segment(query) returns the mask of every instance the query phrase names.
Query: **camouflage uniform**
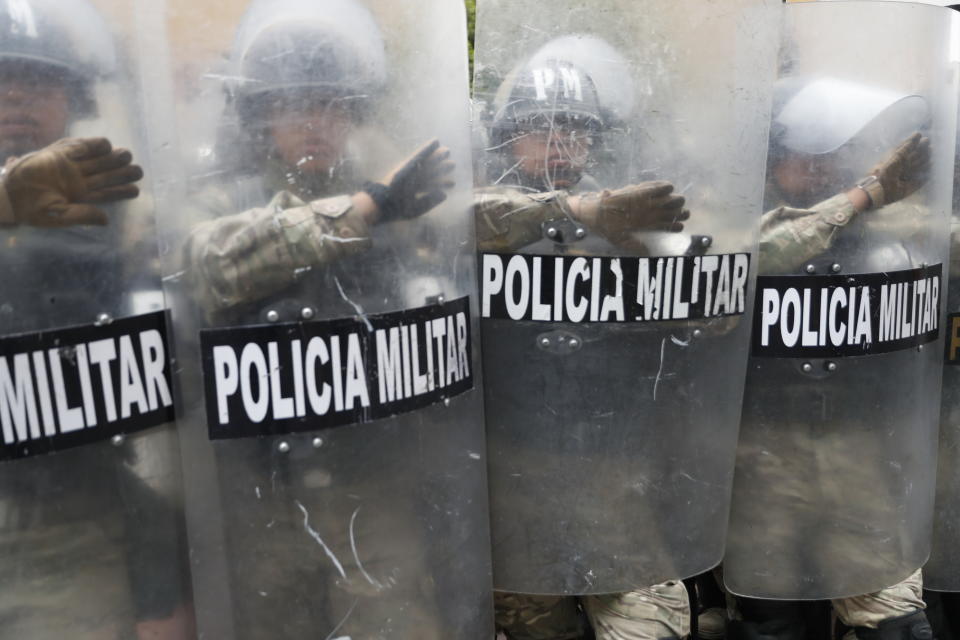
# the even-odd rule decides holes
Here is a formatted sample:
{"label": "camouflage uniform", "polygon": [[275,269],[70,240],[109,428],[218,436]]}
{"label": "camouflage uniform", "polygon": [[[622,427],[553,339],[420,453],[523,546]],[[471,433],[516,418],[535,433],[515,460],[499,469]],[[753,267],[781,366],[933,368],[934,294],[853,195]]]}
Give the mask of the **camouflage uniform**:
{"label": "camouflage uniform", "polygon": [[[191,298],[205,310],[212,321],[233,308],[232,316],[295,284],[297,274],[364,252],[371,247],[370,230],[362,217],[352,210],[349,195],[340,195],[310,199],[311,194],[324,189],[319,186],[293,193],[282,177],[282,169],[272,162],[268,167],[262,186],[254,180],[239,183],[232,189],[214,187],[207,189],[194,198],[187,219],[194,224],[182,253],[183,278]],[[341,181],[334,181],[328,187],[334,193],[345,188]]]}
{"label": "camouflage uniform", "polygon": [[857,213],[847,197],[842,193],[806,209],[780,206],[764,214],[761,220],[759,250],[761,262],[761,272],[767,274],[784,273],[794,269],[806,260],[820,254],[829,248],[839,232],[853,220]]}
{"label": "camouflage uniform", "polygon": [[[0,462],[0,636],[49,640],[68,636],[84,640],[133,638],[138,622],[165,619],[188,602],[186,547],[183,537],[175,426],[169,424],[128,436],[121,447],[102,442],[43,456]],[[100,312],[119,317],[135,312],[129,307],[134,291],[159,288],[159,277],[148,254],[134,254],[134,243],[148,244],[150,236],[130,229],[153,215],[148,209],[131,204],[114,213],[106,227],[76,226],[57,229],[17,226],[0,229],[0,269],[4,273],[3,298],[0,302],[0,336],[93,323]]]}
{"label": "camouflage uniform", "polygon": [[[870,594],[832,600],[834,610],[841,621],[848,626],[876,629],[881,622],[925,609],[926,605],[922,599],[922,582],[921,571],[918,570],[905,580],[895,585]],[[853,640],[856,636],[850,631],[843,640]]]}
{"label": "camouflage uniform", "polygon": [[[831,248],[841,231],[855,220],[864,224],[886,224],[875,218],[856,218],[859,214],[845,194],[839,194],[806,209],[780,206],[764,214],[761,223],[760,246],[760,274],[780,274],[794,271],[806,261]],[[918,569],[914,574],[897,584],[874,593],[831,600],[832,605],[839,619],[848,626],[876,629],[880,622],[924,610],[921,573]],[[795,467],[790,460],[771,461],[768,452],[749,454],[760,464],[779,464],[790,470],[783,472],[784,499],[795,501],[805,490],[802,485],[806,483],[807,471],[806,462],[802,461],[804,451],[809,449],[809,444],[798,442],[790,449],[796,452],[799,463]],[[863,562],[875,561],[869,549],[862,546],[862,533],[858,533],[848,550],[849,554],[863,554]],[[829,450],[837,449],[838,454],[870,459],[870,455],[861,451],[855,454],[841,452],[844,443],[839,442]],[[875,487],[863,487],[860,491],[868,495]],[[897,202],[887,208],[910,206]],[[829,488],[821,482],[817,489],[823,491]],[[851,640],[855,637],[852,630],[844,639]],[[776,188],[768,184],[768,192],[776,193]],[[841,484],[856,481],[848,477]],[[732,617],[736,618],[739,614],[732,610]],[[862,215],[876,216],[877,212]]]}
{"label": "camouflage uniform", "polygon": [[571,216],[567,200],[569,193],[564,191],[528,193],[506,187],[490,187],[476,190],[474,209],[476,219],[477,241],[479,249],[486,251],[508,252],[528,245],[539,240],[542,236],[541,225],[549,220]]}
{"label": "camouflage uniform", "polygon": [[[561,640],[579,638],[584,634],[582,608],[598,640],[655,640],[663,638],[685,638],[689,633],[689,602],[685,586],[680,581],[671,581],[646,588],[620,593],[591,596],[553,596],[500,592],[495,593],[496,620],[497,628],[506,633],[511,640]],[[571,217],[567,199],[574,192],[558,191],[532,193],[506,187],[492,187],[477,190],[474,205],[479,249],[487,251],[509,252],[542,240],[542,225],[547,221]]]}
{"label": "camouflage uniform", "polygon": [[647,588],[622,593],[591,596],[547,596],[499,592],[495,594],[496,618],[497,628],[506,632],[511,640],[560,640],[580,638],[584,631],[578,603],[582,607],[598,640],[655,640],[665,638],[685,638],[689,633],[689,603],[686,589],[682,582],[671,581]]}
{"label": "camouflage uniform", "polygon": [[[134,460],[116,460],[125,452],[113,448],[90,447],[49,455],[43,468],[33,459],[3,463],[4,492],[0,495],[0,574],[0,623],[3,637],[54,640],[68,636],[82,640],[110,640],[134,637],[137,622],[167,618],[185,602],[189,588],[175,560],[179,550],[185,550],[173,507],[132,471],[139,466]],[[148,432],[150,440],[143,442],[156,450],[169,435]],[[50,497],[67,493],[69,501],[54,500]],[[63,470],[76,469],[65,477]],[[64,487],[64,477],[72,484]]]}
{"label": "camouflage uniform", "polygon": [[[407,460],[380,460],[384,475],[396,479],[388,488],[344,465],[327,464],[291,436],[291,452],[279,456],[271,439],[236,439],[215,453],[220,486],[243,486],[241,499],[236,490],[220,494],[224,521],[235,524],[225,533],[232,560],[229,570],[236,639],[312,637],[338,623],[336,637],[447,639],[439,622],[446,613],[430,610],[420,603],[435,601],[440,586],[435,583],[429,551],[423,547],[424,528],[432,525],[429,514],[397,508],[402,496],[418,496],[432,479],[429,469],[410,475]],[[266,309],[280,309],[284,320],[307,305],[318,309],[319,317],[347,317],[356,313],[336,287],[383,299],[396,293],[382,291],[370,277],[370,262],[386,258],[403,239],[403,231],[390,224],[389,235],[379,236],[351,206],[350,194],[356,190],[347,178],[315,182],[307,186],[292,184],[279,164],[270,162],[262,178],[249,177],[205,189],[193,199],[186,219],[194,223],[181,252],[180,286],[206,314],[205,326],[240,326],[262,323]],[[332,514],[352,514],[356,517],[333,520]],[[336,560],[335,564],[320,545],[318,537]]]}

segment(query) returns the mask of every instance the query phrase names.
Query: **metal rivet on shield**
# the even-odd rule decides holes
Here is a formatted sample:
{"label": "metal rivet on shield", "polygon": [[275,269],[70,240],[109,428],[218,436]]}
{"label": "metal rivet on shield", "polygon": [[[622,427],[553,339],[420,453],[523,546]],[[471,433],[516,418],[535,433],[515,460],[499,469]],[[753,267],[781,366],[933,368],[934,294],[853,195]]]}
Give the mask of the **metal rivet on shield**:
{"label": "metal rivet on shield", "polygon": [[277,446],[278,452],[283,453],[288,453],[291,448],[289,443],[285,441],[281,441]]}
{"label": "metal rivet on shield", "polygon": [[834,273],[838,273],[840,272],[842,268],[840,264],[836,263],[835,263],[831,265],[831,271]]}
{"label": "metal rivet on shield", "polygon": [[301,311],[301,318],[305,320],[311,320],[315,316],[315,312],[313,308],[309,307],[304,307]]}
{"label": "metal rivet on shield", "polygon": [[556,227],[550,227],[546,228],[546,234],[549,238],[553,238],[557,237],[558,233],[558,231]]}
{"label": "metal rivet on shield", "polygon": [[701,246],[706,247],[710,247],[712,243],[712,238],[709,236],[705,236],[701,237],[700,242]]}
{"label": "metal rivet on shield", "polygon": [[449,407],[451,403],[451,401],[449,397],[445,397],[444,399],[443,397],[443,403],[445,407]]}
{"label": "metal rivet on shield", "polygon": [[917,345],[917,351],[920,352],[923,350],[923,345],[921,344],[922,345]]}
{"label": "metal rivet on shield", "polygon": [[700,338],[702,335],[702,330],[700,329],[695,329],[692,334],[694,338]]}
{"label": "metal rivet on shield", "polygon": [[95,322],[96,326],[103,326],[111,324],[113,320],[112,316],[108,313],[103,313],[97,314]]}
{"label": "metal rivet on shield", "polygon": [[570,338],[569,343],[570,348],[576,349],[580,346],[580,342],[578,338]]}
{"label": "metal rivet on shield", "polygon": [[583,239],[586,237],[587,233],[586,229],[582,227],[577,227],[575,233],[576,238],[579,239]]}
{"label": "metal rivet on shield", "polygon": [[802,368],[801,366],[803,372],[808,373],[812,372],[813,368],[812,364],[808,362],[804,363],[803,362]]}
{"label": "metal rivet on shield", "polygon": [[111,437],[111,444],[116,447],[120,446],[124,443],[125,439],[124,434],[117,434]]}
{"label": "metal rivet on shield", "polygon": [[811,264],[807,264],[805,268],[806,273],[811,274],[815,273],[816,269],[815,265]]}
{"label": "metal rivet on shield", "polygon": [[318,449],[322,447],[324,442],[322,438],[318,437],[314,437],[316,438],[313,438],[312,443],[313,448]]}
{"label": "metal rivet on shield", "polygon": [[547,337],[543,337],[539,339],[539,343],[541,347],[546,348],[550,347],[551,343],[550,339]]}
{"label": "metal rivet on shield", "polygon": [[280,317],[279,313],[275,310],[269,310],[266,314],[266,318],[269,322],[273,323],[279,321]]}
{"label": "metal rivet on shield", "polygon": [[825,369],[829,372],[834,372],[836,371],[838,367],[837,363],[832,361],[829,361],[825,363]]}
{"label": "metal rivet on shield", "polygon": [[441,294],[436,297],[437,304],[442,306],[445,302],[445,297]]}

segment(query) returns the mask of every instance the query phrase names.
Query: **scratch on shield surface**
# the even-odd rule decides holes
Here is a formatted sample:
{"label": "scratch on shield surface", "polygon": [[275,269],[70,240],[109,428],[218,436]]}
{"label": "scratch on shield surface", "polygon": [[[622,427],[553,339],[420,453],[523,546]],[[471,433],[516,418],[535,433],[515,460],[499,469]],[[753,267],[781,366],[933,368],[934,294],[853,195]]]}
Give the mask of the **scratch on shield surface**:
{"label": "scratch on shield surface", "polygon": [[304,527],[308,534],[322,547],[326,554],[331,560],[343,578],[348,579],[340,562],[330,549],[321,538],[318,532],[309,526],[309,515],[307,509],[298,501],[294,501],[303,514],[304,518]]}
{"label": "scratch on shield surface", "polygon": [[364,242],[369,239],[364,237],[358,238],[344,238],[325,233],[320,235],[321,242],[329,242],[342,244],[346,244],[358,242]]}
{"label": "scratch on shield surface", "polygon": [[657,391],[658,386],[662,376],[664,361],[664,357],[666,341],[665,337],[661,342],[660,359],[659,368],[655,380],[653,390],[653,400],[656,401]]}
{"label": "scratch on shield surface", "polygon": [[334,280],[342,299],[354,308],[357,314],[364,323],[367,329],[371,333],[375,332],[362,307],[358,304],[352,301],[346,294],[338,278],[334,276]]}
{"label": "scratch on shield surface", "polygon": [[351,640],[351,636],[342,636],[334,638],[335,635],[351,616],[359,601],[359,599],[355,599],[351,606],[344,617],[330,633],[325,640]]}
{"label": "scratch on shield surface", "polygon": [[350,543],[355,562],[359,570],[363,576],[368,582],[379,590],[383,590],[383,586],[381,583],[370,576],[363,566],[360,560],[355,541],[354,528],[356,518],[360,510],[359,506],[353,513],[350,520],[349,529]]}

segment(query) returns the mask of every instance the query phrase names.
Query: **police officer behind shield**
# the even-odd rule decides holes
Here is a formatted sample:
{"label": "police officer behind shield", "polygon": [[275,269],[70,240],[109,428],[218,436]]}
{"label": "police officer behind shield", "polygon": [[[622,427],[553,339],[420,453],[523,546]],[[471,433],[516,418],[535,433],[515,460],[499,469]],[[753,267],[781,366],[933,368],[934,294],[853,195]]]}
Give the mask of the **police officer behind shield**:
{"label": "police officer behind shield", "polygon": [[[224,124],[219,145],[223,163],[234,166],[227,171],[228,189],[222,186],[200,194],[196,202],[211,221],[195,226],[184,252],[187,280],[196,300],[212,318],[237,317],[246,309],[265,306],[267,300],[304,286],[295,274],[369,250],[373,225],[420,217],[444,200],[452,167],[447,150],[436,141],[427,142],[384,176],[362,176],[349,152],[350,136],[364,123],[384,90],[385,76],[383,53],[348,40],[345,34],[317,31],[317,26],[283,23],[266,28],[233,53],[240,77],[229,93],[235,122]],[[277,234],[277,225],[304,230],[300,235]],[[238,241],[249,236],[250,246]]]}
{"label": "police officer behind shield", "polygon": [[[930,162],[929,140],[916,132],[901,142],[861,179],[849,172],[855,164],[849,150],[881,148],[868,134],[884,119],[922,126],[926,109],[920,98],[895,95],[845,81],[823,78],[781,81],[778,88],[768,167],[768,181],[760,241],[762,273],[790,273],[835,245],[845,242],[862,242],[871,235],[863,225],[884,223],[863,216],[884,206],[909,207],[901,202],[925,184]],[[924,612],[920,570],[903,581],[875,593],[831,600],[840,621],[850,629],[846,640],[890,640],[932,638]],[[807,636],[814,609],[807,603],[737,597],[739,619],[730,622],[727,637],[733,640],[801,640]],[[784,505],[796,505],[804,490],[798,478],[809,477],[810,470],[802,467],[804,444],[799,441],[793,448],[797,461],[765,479]],[[822,116],[823,105],[812,99],[825,92],[832,97],[850,95],[845,105],[857,117],[828,119]],[[773,468],[755,448],[757,442],[746,447],[742,436],[738,465]],[[728,545],[737,544],[738,556],[751,548],[748,532],[732,526]],[[896,269],[896,258],[906,259],[899,248],[890,253],[878,245],[879,268]],[[824,562],[820,553],[809,559],[798,552],[798,557],[781,559],[785,562]],[[783,527],[791,527],[790,512],[769,517]],[[879,464],[871,459],[850,463],[851,467]],[[896,211],[887,210],[894,220],[886,224],[898,224]],[[911,224],[910,215],[904,215],[905,224]],[[863,561],[871,561],[868,549]],[[756,507],[770,508],[766,501]]]}
{"label": "police officer behind shield", "polygon": [[626,249],[642,249],[642,242],[634,234],[645,231],[681,231],[690,212],[683,208],[684,198],[673,193],[673,185],[664,181],[646,182],[613,190],[602,190],[588,172],[605,134],[609,136],[612,114],[603,109],[595,86],[589,75],[572,63],[554,60],[550,64],[530,66],[521,70],[517,78],[506,80],[501,90],[509,89],[492,122],[489,145],[494,159],[488,165],[489,187],[480,190],[476,202],[478,241],[482,250],[508,250],[530,245],[542,238],[541,225],[548,220],[558,218],[572,219],[595,231],[612,243]]}
{"label": "police officer behind shield", "polygon": [[[407,304],[402,290],[387,281],[412,258],[406,243],[428,225],[417,220],[445,200],[453,165],[439,141],[427,141],[390,171],[374,173],[357,151],[370,146],[377,155],[390,155],[387,140],[372,117],[384,104],[388,73],[383,38],[372,14],[362,5],[348,1],[318,4],[292,2],[252,5],[236,36],[231,59],[232,80],[217,146],[222,170],[213,183],[192,197],[181,257],[180,285],[203,314],[205,326],[231,326],[355,315],[351,303],[396,309]],[[236,638],[301,638],[328,634],[353,638],[392,637],[437,639],[452,637],[467,620],[451,620],[437,603],[459,595],[442,591],[444,572],[436,568],[422,528],[436,516],[407,508],[424,489],[403,454],[352,461],[345,451],[330,458],[326,448],[300,450],[293,441],[278,453],[276,439],[265,437],[214,442],[229,576],[233,611],[213,614],[233,616]],[[376,428],[356,424],[337,432],[342,442],[370,439]],[[377,444],[368,441],[357,455],[371,455]],[[432,255],[432,247],[420,247],[416,256]],[[485,579],[480,575],[459,578],[468,583]]]}
{"label": "police officer behind shield", "polygon": [[[541,64],[529,63],[501,86],[502,97],[490,129],[489,150],[493,152],[488,167],[489,186],[479,190],[475,200],[479,249],[497,251],[514,250],[542,241],[546,222],[568,219],[597,233],[609,243],[626,250],[644,252],[643,232],[658,231],[680,232],[690,213],[684,209],[684,198],[673,193],[673,185],[664,181],[646,182],[610,191],[601,189],[588,172],[601,148],[604,135],[613,135],[611,114],[603,108],[591,76],[577,64],[555,59]],[[598,640],[685,638],[689,632],[689,605],[685,586],[679,579],[624,593],[583,596],[536,595],[499,591],[495,593],[496,621],[499,632],[509,640],[562,640],[582,637],[585,631],[582,618],[585,613]],[[565,238],[551,237],[546,241],[575,241],[572,235]],[[496,395],[488,395],[487,402],[498,402]]]}
{"label": "police officer behind shield", "polygon": [[[90,51],[104,49],[112,56],[111,38],[101,29],[94,9],[82,2],[65,6],[19,0],[0,3],[0,159],[4,164],[0,177],[0,267],[4,274],[0,334],[89,323],[125,290],[118,268],[126,247],[119,243],[122,214],[104,206],[137,197],[142,172],[126,149],[114,149],[107,138],[67,138],[74,123],[98,116],[94,84],[110,70],[91,61]],[[5,636],[37,639],[126,637],[184,639],[194,637],[187,596],[179,569],[175,508],[135,473],[134,454],[111,447],[106,451],[93,447],[0,463],[0,612]],[[84,43],[70,38],[60,20],[67,14],[86,25]]]}

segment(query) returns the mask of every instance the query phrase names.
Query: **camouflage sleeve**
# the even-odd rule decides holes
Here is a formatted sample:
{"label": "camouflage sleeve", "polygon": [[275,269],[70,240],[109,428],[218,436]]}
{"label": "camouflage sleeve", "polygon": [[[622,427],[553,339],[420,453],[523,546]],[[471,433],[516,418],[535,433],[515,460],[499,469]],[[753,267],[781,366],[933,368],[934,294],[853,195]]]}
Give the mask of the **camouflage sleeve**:
{"label": "camouflage sleeve", "polygon": [[839,231],[851,221],[857,212],[845,194],[839,194],[808,209],[796,209],[788,207],[780,207],[764,214],[761,221],[760,240],[760,274],[780,274],[793,271],[804,262],[828,249]]}
{"label": "camouflage sleeve", "polygon": [[11,227],[16,225],[17,223],[16,217],[6,188],[1,181],[0,184],[0,227]]}
{"label": "camouflage sleeve", "polygon": [[[191,229],[181,255],[184,279],[193,299],[209,313],[255,301],[289,285],[302,270],[335,261],[343,256],[367,249],[370,245],[369,230],[363,218],[352,210],[349,196],[338,196],[305,203],[287,192],[280,192],[264,207],[205,220]],[[225,209],[225,198],[208,202],[201,216]]]}
{"label": "camouflage sleeve", "polygon": [[478,247],[482,250],[495,251],[512,251],[533,243],[542,238],[541,224],[552,219],[570,217],[566,193],[561,191],[528,194],[513,189],[477,189],[474,200]]}

